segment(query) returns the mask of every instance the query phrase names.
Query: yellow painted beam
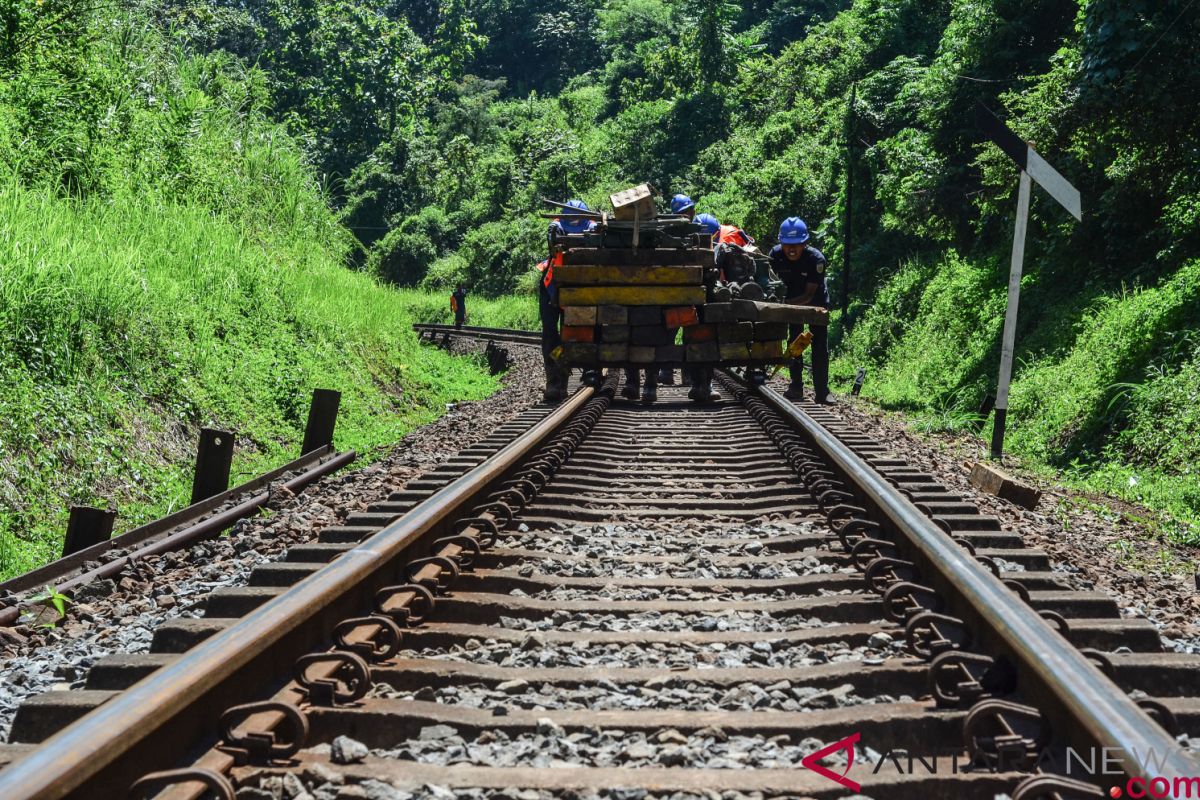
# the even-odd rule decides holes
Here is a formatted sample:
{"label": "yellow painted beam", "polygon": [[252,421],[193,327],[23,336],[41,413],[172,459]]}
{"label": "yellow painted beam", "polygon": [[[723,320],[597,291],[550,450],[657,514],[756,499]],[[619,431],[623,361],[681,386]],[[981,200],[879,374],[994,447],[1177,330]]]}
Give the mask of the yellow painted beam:
{"label": "yellow painted beam", "polygon": [[697,286],[703,283],[703,269],[699,266],[631,266],[609,265],[581,265],[555,267],[554,277],[560,287],[569,286],[608,286],[613,285],[644,286]]}
{"label": "yellow painted beam", "polygon": [[561,306],[593,306],[610,304],[632,306],[673,305],[694,305],[703,303],[706,294],[704,286],[609,286],[567,287],[563,286],[559,291]]}

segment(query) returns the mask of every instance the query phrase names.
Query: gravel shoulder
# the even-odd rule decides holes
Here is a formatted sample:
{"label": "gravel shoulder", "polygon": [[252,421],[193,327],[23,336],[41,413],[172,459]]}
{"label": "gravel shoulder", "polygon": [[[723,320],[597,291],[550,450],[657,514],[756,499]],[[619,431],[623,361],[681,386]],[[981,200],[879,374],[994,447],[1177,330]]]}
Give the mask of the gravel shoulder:
{"label": "gravel shoulder", "polygon": [[1120,500],[1069,489],[1006,463],[1004,469],[1043,490],[1042,500],[1033,512],[975,489],[967,480],[973,464],[985,456],[983,442],[970,436],[917,433],[901,414],[886,412],[862,399],[839,396],[840,403],[830,409],[847,422],[874,436],[918,468],[927,471],[987,512],[999,518],[1004,528],[1023,535],[1027,545],[1044,549],[1077,589],[1095,589],[1116,597],[1125,617],[1147,617],[1161,629],[1168,648],[1194,653],[1200,652],[1200,599],[1195,578],[1197,549],[1171,543],[1145,521],[1154,515]]}

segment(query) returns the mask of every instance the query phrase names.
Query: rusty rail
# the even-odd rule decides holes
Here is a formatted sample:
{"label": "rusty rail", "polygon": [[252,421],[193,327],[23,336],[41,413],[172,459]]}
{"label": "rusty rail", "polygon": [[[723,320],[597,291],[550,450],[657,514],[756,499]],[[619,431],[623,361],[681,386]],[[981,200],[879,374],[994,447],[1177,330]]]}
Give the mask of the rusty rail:
{"label": "rusty rail", "polygon": [[541,342],[541,334],[537,331],[469,326],[456,327],[452,325],[432,324],[417,323],[412,326],[414,331],[421,334],[458,336],[507,343],[540,346]]}
{"label": "rusty rail", "polygon": [[1186,778],[1198,774],[1200,767],[1187,755],[1171,735],[1094,664],[997,577],[938,526],[875,469],[809,415],[768,386],[757,387],[758,396],[807,440],[903,538],[938,580],[938,584],[958,597],[1017,661],[1023,674],[1040,687],[1039,697],[1049,708],[1058,707],[1062,732],[1069,738],[1088,737],[1092,742],[1122,751],[1127,765],[1137,765],[1130,777]]}
{"label": "rusty rail", "polygon": [[429,535],[444,530],[452,519],[473,507],[488,489],[505,477],[587,403],[596,390],[584,387],[547,417],[488,460],[439,491],[376,534],[235,624],[210,638],[50,738],[0,773],[0,796],[10,800],[40,800],[70,796],[86,785],[106,787],[105,795],[119,796],[152,765],[173,764],[186,753],[196,729],[214,730],[221,712],[254,696],[261,688],[277,681],[278,667],[317,647],[334,625],[369,603],[373,592],[389,583],[394,565],[412,546]]}

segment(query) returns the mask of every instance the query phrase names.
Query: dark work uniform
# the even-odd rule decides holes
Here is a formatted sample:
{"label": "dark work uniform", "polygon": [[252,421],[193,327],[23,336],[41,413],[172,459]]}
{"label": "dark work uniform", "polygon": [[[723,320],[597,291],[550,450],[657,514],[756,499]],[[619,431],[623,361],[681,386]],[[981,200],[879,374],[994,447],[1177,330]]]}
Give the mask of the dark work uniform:
{"label": "dark work uniform", "polygon": [[465,299],[467,293],[465,289],[458,289],[452,293],[452,297],[456,300],[455,311],[455,326],[460,329],[464,323],[466,315],[466,308]]}
{"label": "dark work uniform", "polygon": [[[788,301],[803,296],[808,285],[815,283],[818,287],[809,304],[829,309],[830,301],[825,277],[827,261],[820,251],[807,245],[798,261],[789,261],[783,252],[782,246],[776,245],[769,253],[772,268],[786,284]],[[816,397],[823,399],[828,393],[829,358],[826,326],[809,325],[813,340],[811,344],[814,390]],[[791,385],[798,387],[803,384],[803,358],[793,359],[790,365]],[[789,338],[794,339],[803,331],[803,325],[792,325]]]}
{"label": "dark work uniform", "polygon": [[[565,394],[569,373],[558,364],[550,354],[561,345],[560,325],[562,314],[559,302],[557,285],[553,280],[547,285],[544,279],[546,275],[543,270],[539,275],[538,285],[539,299],[539,313],[542,329],[542,349],[546,380],[546,390],[548,394]],[[548,232],[548,244],[551,251],[549,260],[554,260],[553,245],[557,237],[564,234],[562,227],[556,219],[550,224]],[[552,266],[547,265],[546,270],[553,270]]]}

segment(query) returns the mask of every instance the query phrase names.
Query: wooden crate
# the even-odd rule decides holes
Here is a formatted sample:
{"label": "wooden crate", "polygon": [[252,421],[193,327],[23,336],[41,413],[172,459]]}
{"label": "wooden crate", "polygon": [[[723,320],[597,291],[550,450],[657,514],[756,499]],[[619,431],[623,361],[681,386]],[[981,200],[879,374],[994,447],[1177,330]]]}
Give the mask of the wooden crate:
{"label": "wooden crate", "polygon": [[626,325],[602,325],[600,341],[614,343],[628,343],[630,340],[630,334],[631,328]]}
{"label": "wooden crate", "polygon": [[627,306],[613,305],[598,306],[597,313],[597,322],[602,325],[629,325],[629,315]]}

